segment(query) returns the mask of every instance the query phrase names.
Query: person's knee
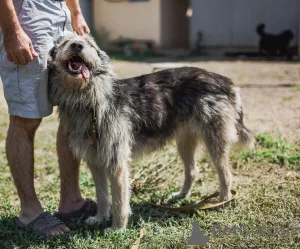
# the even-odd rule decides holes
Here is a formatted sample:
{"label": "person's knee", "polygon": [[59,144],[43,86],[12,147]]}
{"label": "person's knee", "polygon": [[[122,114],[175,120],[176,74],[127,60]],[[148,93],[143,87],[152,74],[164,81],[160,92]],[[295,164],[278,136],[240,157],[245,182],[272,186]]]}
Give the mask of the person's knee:
{"label": "person's knee", "polygon": [[10,118],[10,128],[15,129],[19,129],[23,130],[29,135],[35,136],[34,135],[40,124],[42,120],[43,119],[33,119],[25,118],[17,116],[11,115]]}

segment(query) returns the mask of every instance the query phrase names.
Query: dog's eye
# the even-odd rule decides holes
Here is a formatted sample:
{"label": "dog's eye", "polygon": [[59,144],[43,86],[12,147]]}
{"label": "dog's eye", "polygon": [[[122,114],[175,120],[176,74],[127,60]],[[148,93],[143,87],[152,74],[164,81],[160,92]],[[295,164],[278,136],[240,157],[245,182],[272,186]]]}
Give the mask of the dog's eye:
{"label": "dog's eye", "polygon": [[59,47],[63,47],[70,41],[67,40],[65,41],[60,44],[59,43]]}

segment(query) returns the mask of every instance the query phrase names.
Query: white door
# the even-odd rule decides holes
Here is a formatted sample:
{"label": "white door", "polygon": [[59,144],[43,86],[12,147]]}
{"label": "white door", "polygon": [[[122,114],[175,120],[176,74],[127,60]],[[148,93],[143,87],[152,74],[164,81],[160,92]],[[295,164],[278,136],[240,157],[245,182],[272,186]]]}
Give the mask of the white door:
{"label": "white door", "polygon": [[190,41],[192,42],[191,46],[194,46],[197,39],[197,34],[200,30],[203,36],[202,44],[212,46],[221,46],[230,44],[231,40],[230,33],[230,20],[229,16],[230,10],[230,0],[191,0],[191,5],[193,10],[193,14],[190,20]]}

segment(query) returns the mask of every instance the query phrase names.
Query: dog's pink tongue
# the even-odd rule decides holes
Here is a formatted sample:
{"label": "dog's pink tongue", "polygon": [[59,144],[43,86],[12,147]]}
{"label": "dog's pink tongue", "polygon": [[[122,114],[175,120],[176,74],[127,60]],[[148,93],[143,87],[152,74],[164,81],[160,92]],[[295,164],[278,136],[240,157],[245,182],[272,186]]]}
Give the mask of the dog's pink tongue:
{"label": "dog's pink tongue", "polygon": [[82,75],[85,80],[89,78],[90,77],[90,73],[88,69],[84,63],[82,63],[81,71]]}
{"label": "dog's pink tongue", "polygon": [[79,69],[82,75],[85,80],[89,78],[90,74],[89,70],[88,69],[84,63],[80,62],[72,62],[71,67],[72,65],[72,67],[75,71],[79,71]]}

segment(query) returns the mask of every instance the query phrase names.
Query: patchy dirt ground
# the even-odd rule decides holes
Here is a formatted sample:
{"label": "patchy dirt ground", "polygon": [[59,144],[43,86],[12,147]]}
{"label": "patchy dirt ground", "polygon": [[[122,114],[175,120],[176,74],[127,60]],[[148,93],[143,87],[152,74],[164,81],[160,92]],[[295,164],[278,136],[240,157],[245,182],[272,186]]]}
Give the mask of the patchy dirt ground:
{"label": "patchy dirt ground", "polygon": [[[232,79],[234,83],[242,86],[241,94],[244,103],[245,121],[248,127],[257,132],[268,132],[275,135],[283,137],[289,141],[300,144],[300,87],[266,87],[260,88],[261,85],[296,84],[300,84],[300,63],[242,61],[241,61],[181,61],[180,64],[199,67],[224,75]],[[153,67],[152,63],[138,62],[114,61],[113,65],[116,72],[120,77],[131,77],[151,72]],[[247,88],[247,85],[251,85],[251,88]]]}

